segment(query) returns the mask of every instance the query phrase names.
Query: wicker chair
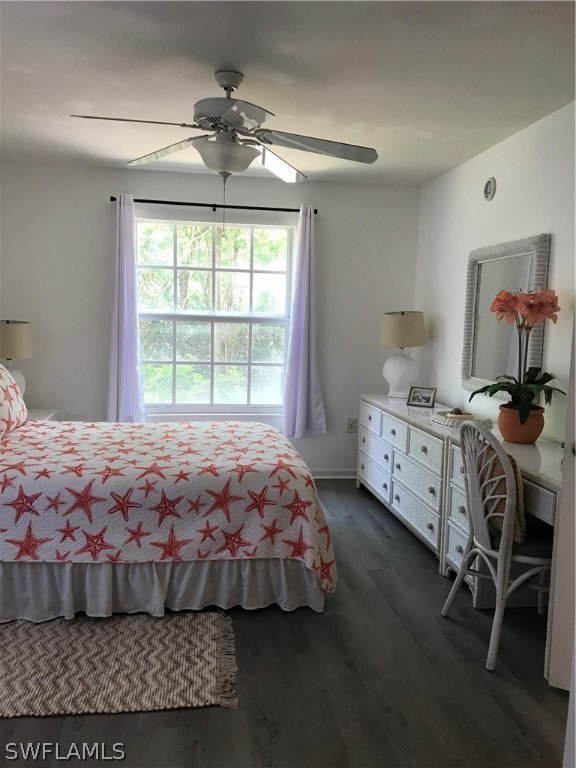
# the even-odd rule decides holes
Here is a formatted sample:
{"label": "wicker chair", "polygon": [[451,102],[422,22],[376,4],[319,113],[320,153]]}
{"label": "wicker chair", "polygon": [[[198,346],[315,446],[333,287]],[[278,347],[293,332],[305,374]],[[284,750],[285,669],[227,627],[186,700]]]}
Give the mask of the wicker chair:
{"label": "wicker chair", "polygon": [[[486,666],[487,670],[494,670],[506,603],[511,593],[528,582],[538,590],[538,611],[543,614],[545,606],[545,594],[548,590],[547,577],[551,569],[553,529],[535,520],[534,528],[527,522],[524,542],[514,542],[514,529],[517,510],[517,478],[511,460],[493,434],[483,427],[473,422],[465,422],[460,429],[461,442],[465,473],[465,483],[470,529],[460,568],[441,613],[444,618],[448,616],[456,595],[466,575],[493,580],[496,590],[496,602]],[[480,561],[484,561],[486,568],[479,570]]]}

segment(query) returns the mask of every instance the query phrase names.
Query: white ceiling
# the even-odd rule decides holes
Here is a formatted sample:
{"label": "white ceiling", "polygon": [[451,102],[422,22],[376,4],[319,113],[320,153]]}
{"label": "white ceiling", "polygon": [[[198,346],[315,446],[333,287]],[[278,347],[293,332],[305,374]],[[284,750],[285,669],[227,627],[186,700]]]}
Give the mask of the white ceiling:
{"label": "white ceiling", "polygon": [[[129,160],[195,134],[190,129],[81,120],[68,117],[74,113],[193,123],[193,102],[206,97],[223,95],[212,76],[215,69],[239,69],[246,77],[236,95],[276,113],[266,127],[377,148],[379,160],[372,166],[279,148],[276,152],[314,180],[421,185],[574,100],[574,2],[517,2],[321,1],[126,1],[3,1],[0,6],[1,56],[1,151],[4,158],[38,162],[51,161],[120,167]],[[205,171],[193,147],[142,168]]]}

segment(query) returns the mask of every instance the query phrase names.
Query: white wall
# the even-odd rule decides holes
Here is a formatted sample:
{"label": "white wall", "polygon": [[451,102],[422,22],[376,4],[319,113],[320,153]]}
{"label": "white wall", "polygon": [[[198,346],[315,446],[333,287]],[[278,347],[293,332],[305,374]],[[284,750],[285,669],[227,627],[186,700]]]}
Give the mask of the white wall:
{"label": "white wall", "polygon": [[[2,164],[1,283],[2,317],[32,321],[37,350],[34,358],[18,363],[28,379],[26,397],[29,407],[56,407],[61,419],[105,419],[116,209],[109,196],[127,192],[137,197],[210,202],[222,201],[222,185],[217,175],[168,174],[146,170],[105,169],[6,162]],[[314,471],[353,472],[356,465],[356,435],[345,434],[345,416],[357,416],[360,393],[385,391],[381,370],[385,352],[379,345],[380,314],[385,310],[413,308],[417,241],[418,193],[417,189],[306,182],[295,186],[273,180],[233,177],[228,182],[227,203],[296,207],[307,201],[319,209],[316,221],[318,304],[319,365],[324,394],[329,434],[295,441],[298,448]]]}
{"label": "white wall", "polygon": [[[548,285],[557,291],[561,308],[556,325],[546,322],[543,363],[545,369],[556,376],[561,388],[566,390],[569,374],[574,292],[574,103],[538,122],[423,187],[421,191],[417,277],[416,282],[416,305],[424,311],[431,339],[422,351],[421,363],[431,385],[438,387],[437,400],[455,407],[468,406],[469,393],[461,387],[460,378],[466,274],[469,253],[474,249],[544,233],[552,234]],[[546,407],[544,438],[564,440],[567,397],[554,395],[552,405]],[[475,397],[469,407],[475,412],[496,419],[500,401],[480,395]],[[492,202],[485,201],[483,195],[484,182],[493,175],[497,181],[497,192]]]}

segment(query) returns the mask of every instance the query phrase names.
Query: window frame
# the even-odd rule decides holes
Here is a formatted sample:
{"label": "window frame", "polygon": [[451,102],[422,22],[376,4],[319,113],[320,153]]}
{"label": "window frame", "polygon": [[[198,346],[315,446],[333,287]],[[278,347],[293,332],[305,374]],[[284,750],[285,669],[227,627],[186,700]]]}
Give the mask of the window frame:
{"label": "window frame", "polygon": [[[140,299],[139,294],[137,313],[139,327],[142,320],[165,320],[172,323],[172,359],[157,360],[142,358],[141,364],[166,364],[172,366],[171,385],[172,403],[145,403],[146,413],[152,417],[161,415],[208,416],[212,414],[266,415],[283,414],[283,404],[237,403],[214,403],[216,371],[219,366],[241,365],[246,367],[246,396],[250,401],[253,367],[281,368],[283,381],[286,365],[288,336],[290,325],[294,250],[296,237],[296,223],[283,221],[262,222],[258,220],[242,221],[222,221],[148,214],[144,215],[137,213],[135,230],[137,271],[148,268],[165,270],[171,273],[174,292],[172,310],[140,309]],[[228,312],[204,310],[177,310],[177,297],[178,272],[189,270],[208,272],[212,275],[211,293],[213,307],[216,299],[216,277],[219,272],[239,272],[249,275],[249,312]],[[212,228],[212,247],[211,264],[208,268],[178,264],[177,228],[179,224],[195,226],[207,226]],[[146,263],[140,264],[138,244],[138,233],[140,225],[145,223],[174,225],[174,237],[171,265]],[[210,357],[209,361],[193,362],[178,360],[176,341],[178,321],[205,321],[210,324]],[[244,268],[218,267],[216,256],[216,231],[223,226],[233,228],[249,228],[249,265]],[[281,270],[254,267],[254,231],[258,229],[283,229],[287,234],[286,270]],[[177,375],[178,366],[208,365],[210,369],[210,404],[176,403]],[[245,322],[248,326],[248,338],[247,359],[243,361],[215,361],[214,335],[216,323],[228,323]],[[286,276],[285,312],[281,314],[254,313],[251,309],[254,298],[254,274],[276,274]],[[253,326],[267,324],[283,326],[286,331],[283,361],[255,362],[252,357],[253,343]]]}

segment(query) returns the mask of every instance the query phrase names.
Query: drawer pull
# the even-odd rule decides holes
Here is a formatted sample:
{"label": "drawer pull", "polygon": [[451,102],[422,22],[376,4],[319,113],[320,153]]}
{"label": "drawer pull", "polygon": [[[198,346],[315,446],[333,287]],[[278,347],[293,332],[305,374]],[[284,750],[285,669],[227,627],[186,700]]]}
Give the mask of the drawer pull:
{"label": "drawer pull", "polygon": [[392,436],[396,436],[396,431],[395,429],[391,429],[391,431],[390,431]]}
{"label": "drawer pull", "polygon": [[461,554],[463,553],[463,549],[462,545],[457,545],[456,548],[455,547],[457,553]]}
{"label": "drawer pull", "polygon": [[428,488],[428,492],[431,494],[435,494],[436,490],[433,486],[431,486]]}
{"label": "drawer pull", "polygon": [[434,531],[434,526],[433,524],[429,522],[427,525],[427,529],[433,531]]}
{"label": "drawer pull", "polygon": [[465,470],[463,465],[461,466],[460,466],[459,470],[460,474],[464,474]]}
{"label": "drawer pull", "polygon": [[363,464],[360,465],[362,470],[366,469],[365,468],[365,465]]}
{"label": "drawer pull", "polygon": [[422,445],[420,449],[422,453],[426,454],[427,452],[427,447],[424,445]]}
{"label": "drawer pull", "polygon": [[389,456],[390,455],[386,454],[385,453],[383,457],[384,461],[388,462],[389,460]]}
{"label": "drawer pull", "polygon": [[362,437],[361,442],[364,443],[366,442],[365,437]]}
{"label": "drawer pull", "polygon": [[466,513],[466,509],[463,505],[459,505],[461,506],[458,506],[458,512],[465,515]]}
{"label": "drawer pull", "polygon": [[382,486],[385,491],[389,490],[388,489],[387,483],[383,483]]}
{"label": "drawer pull", "polygon": [[371,421],[372,419],[372,417],[369,413],[368,417],[368,421]]}
{"label": "drawer pull", "polygon": [[394,497],[394,500],[397,502],[401,501],[400,500],[400,498],[398,494],[397,493]]}
{"label": "drawer pull", "polygon": [[400,463],[396,463],[395,466],[396,469],[400,470],[401,468],[401,467]]}

